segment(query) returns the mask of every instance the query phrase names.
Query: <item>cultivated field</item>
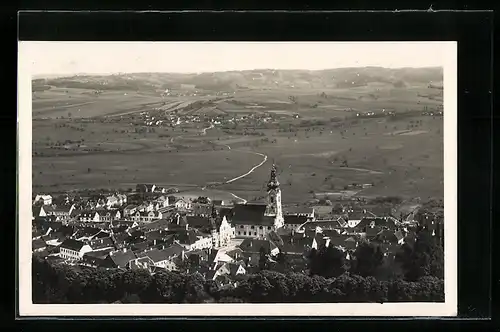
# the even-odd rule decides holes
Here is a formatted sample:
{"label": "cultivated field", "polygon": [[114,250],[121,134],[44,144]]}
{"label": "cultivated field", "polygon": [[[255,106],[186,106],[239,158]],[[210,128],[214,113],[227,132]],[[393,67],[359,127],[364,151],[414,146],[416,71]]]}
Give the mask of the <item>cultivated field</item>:
{"label": "cultivated field", "polygon": [[[334,195],[346,190],[365,196],[395,195],[409,197],[443,196],[443,116],[421,115],[425,109],[438,109],[442,102],[436,91],[425,84],[416,84],[398,88],[385,84],[369,84],[365,86],[349,88],[250,90],[236,91],[229,97],[215,98],[212,92],[199,96],[167,97],[153,91],[110,90],[97,95],[91,89],[54,87],[48,90],[35,92],[33,99],[33,186],[34,192],[57,191],[84,188],[132,188],[137,183],[152,183],[184,189],[186,195],[204,194],[227,199],[234,198],[234,194],[246,200],[256,199],[263,195],[272,161],[278,165],[284,203],[299,202]],[[171,126],[166,124],[150,127],[137,124],[137,115],[145,111],[161,114],[197,115],[200,121]],[[222,116],[226,119],[246,114],[273,114],[276,118],[270,121],[242,122],[236,125],[221,123],[203,132],[209,125],[207,117]],[[359,118],[355,113],[368,111],[385,112],[393,111],[406,116]],[[267,155],[267,161],[245,176],[226,184],[224,182],[244,174],[263,161]],[[196,109],[191,106],[200,101],[210,101],[210,110],[205,103]]]}

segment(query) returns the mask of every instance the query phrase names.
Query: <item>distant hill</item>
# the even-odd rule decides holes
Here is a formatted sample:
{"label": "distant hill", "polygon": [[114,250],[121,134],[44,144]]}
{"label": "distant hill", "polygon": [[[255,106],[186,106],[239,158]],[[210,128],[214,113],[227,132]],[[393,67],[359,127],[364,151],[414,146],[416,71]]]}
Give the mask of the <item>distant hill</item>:
{"label": "distant hill", "polygon": [[372,83],[379,83],[392,84],[396,87],[400,87],[410,84],[440,84],[443,79],[443,72],[441,67],[423,68],[400,68],[396,69],[377,67],[363,67],[359,68],[344,68],[312,71],[306,70],[273,70],[269,69],[191,74],[161,73],[141,73],[102,75],[77,75],[69,77],[37,77],[33,82],[33,90],[40,86],[53,86],[63,88],[76,88],[106,90],[153,91],[169,89],[180,90],[187,87],[207,91],[233,91],[251,89],[326,88],[340,88],[366,85]]}

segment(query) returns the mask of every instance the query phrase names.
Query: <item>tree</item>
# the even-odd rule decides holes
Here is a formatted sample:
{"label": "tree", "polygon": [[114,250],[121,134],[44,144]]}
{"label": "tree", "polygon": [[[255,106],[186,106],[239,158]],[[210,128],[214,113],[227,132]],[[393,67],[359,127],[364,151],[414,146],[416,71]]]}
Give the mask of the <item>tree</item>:
{"label": "tree", "polygon": [[424,228],[417,233],[417,238],[413,246],[406,244],[403,246],[403,250],[396,258],[398,262],[400,262],[405,273],[405,279],[411,281],[415,281],[423,277],[432,276],[440,279],[444,278],[444,256],[443,247],[439,245],[434,237],[430,234],[429,230]]}
{"label": "tree", "polygon": [[354,266],[353,273],[357,274],[364,277],[371,276],[375,276],[377,271],[383,262],[383,254],[380,247],[373,244],[366,242],[364,242],[359,245],[354,253],[354,257],[356,258],[356,262]]}
{"label": "tree", "polygon": [[331,243],[328,247],[323,245],[319,250],[313,249],[311,250],[309,258],[310,262],[310,273],[312,276],[317,275],[322,276],[328,278],[332,277],[336,277],[340,275],[345,272],[346,263],[345,260],[346,256],[344,252],[334,247]]}
{"label": "tree", "polygon": [[259,257],[259,269],[261,270],[265,270],[269,268],[269,252],[263,247],[261,247],[259,251],[260,256]]}

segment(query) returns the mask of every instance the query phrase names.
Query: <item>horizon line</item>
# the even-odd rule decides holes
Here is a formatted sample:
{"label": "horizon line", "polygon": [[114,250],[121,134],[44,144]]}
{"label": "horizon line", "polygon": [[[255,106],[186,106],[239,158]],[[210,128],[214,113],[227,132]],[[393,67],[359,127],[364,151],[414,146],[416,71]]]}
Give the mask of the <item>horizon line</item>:
{"label": "horizon line", "polygon": [[299,71],[316,72],[340,69],[376,68],[397,70],[406,69],[435,69],[439,68],[443,69],[443,66],[436,65],[434,66],[411,67],[413,66],[391,67],[371,65],[367,65],[365,66],[333,67],[321,69],[302,69],[298,68],[292,69],[261,68],[247,69],[236,69],[213,71],[204,71],[190,72],[186,71],[182,72],[168,71],[137,71],[125,72],[121,71],[104,73],[94,72],[57,73],[52,73],[32,74],[33,78],[37,77],[42,78],[46,76],[73,77],[74,76],[104,76],[123,75],[146,74],[170,74],[193,75],[209,74],[222,73],[237,72],[260,71]]}

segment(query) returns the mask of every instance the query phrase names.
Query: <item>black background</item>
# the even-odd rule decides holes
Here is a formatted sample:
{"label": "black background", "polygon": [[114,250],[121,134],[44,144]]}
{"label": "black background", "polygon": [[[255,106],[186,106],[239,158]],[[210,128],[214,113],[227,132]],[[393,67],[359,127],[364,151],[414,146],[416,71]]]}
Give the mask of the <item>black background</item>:
{"label": "black background", "polygon": [[[492,206],[492,171],[493,33],[493,12],[405,12],[294,12],[275,12],[172,12],[168,13],[98,12],[85,13],[27,12],[19,14],[18,40],[133,41],[458,41],[458,207],[458,223],[459,317],[463,319],[476,319],[475,324],[482,323],[477,320],[489,317],[492,312],[490,297],[492,284],[491,272]],[[466,326],[465,321],[437,320],[420,320],[411,324],[406,321],[394,320],[390,323],[397,329],[450,328],[458,324],[463,330]],[[347,323],[338,318],[336,322],[329,322],[333,318],[316,319],[315,328],[334,330],[345,328]],[[373,329],[374,322],[358,321],[350,317],[349,328]],[[137,321],[128,323],[121,327],[150,329],[153,322]],[[86,330],[116,323],[95,321],[83,324]],[[170,329],[182,324],[188,329],[197,322],[185,320],[181,322],[169,322]],[[35,329],[37,322],[18,322],[22,329]],[[44,321],[45,329],[62,328],[61,323]],[[12,187],[15,181],[15,170],[3,164],[4,169],[12,175]],[[300,328],[299,323],[286,318],[291,327]],[[276,324],[267,322],[262,324],[286,327],[283,321]],[[232,322],[224,329],[235,329],[238,322]],[[6,124],[6,114],[2,113],[2,123]],[[12,27],[12,17],[5,23]],[[12,226],[9,234],[16,234]],[[486,326],[475,326],[483,331]],[[12,294],[12,287],[6,287]],[[16,75],[15,67],[11,72]]]}

